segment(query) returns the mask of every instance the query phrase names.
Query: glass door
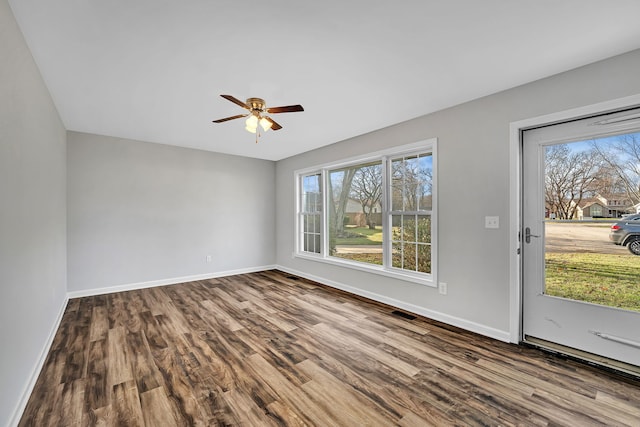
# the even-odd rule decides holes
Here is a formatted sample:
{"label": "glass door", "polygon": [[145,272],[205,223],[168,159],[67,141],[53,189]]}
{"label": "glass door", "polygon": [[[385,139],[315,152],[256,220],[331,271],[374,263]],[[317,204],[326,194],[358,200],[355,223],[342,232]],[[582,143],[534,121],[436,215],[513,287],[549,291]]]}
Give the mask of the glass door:
{"label": "glass door", "polygon": [[521,233],[523,260],[523,332],[525,341],[557,344],[588,358],[606,358],[640,367],[640,213],[640,109],[635,109],[523,131],[523,229]]}

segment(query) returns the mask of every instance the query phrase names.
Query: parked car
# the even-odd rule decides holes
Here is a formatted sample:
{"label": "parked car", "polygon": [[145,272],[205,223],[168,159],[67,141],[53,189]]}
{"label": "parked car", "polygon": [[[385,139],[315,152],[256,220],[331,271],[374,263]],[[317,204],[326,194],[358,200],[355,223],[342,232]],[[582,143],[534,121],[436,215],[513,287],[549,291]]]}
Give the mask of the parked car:
{"label": "parked car", "polygon": [[633,255],[640,255],[640,214],[635,214],[627,216],[614,224],[611,227],[609,238],[614,244],[626,246]]}

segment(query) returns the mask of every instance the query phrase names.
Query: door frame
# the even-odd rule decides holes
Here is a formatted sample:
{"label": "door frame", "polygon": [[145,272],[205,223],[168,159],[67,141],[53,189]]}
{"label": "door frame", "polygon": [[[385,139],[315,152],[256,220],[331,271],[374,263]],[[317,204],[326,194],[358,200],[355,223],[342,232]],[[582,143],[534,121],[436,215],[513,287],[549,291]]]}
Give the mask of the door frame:
{"label": "door frame", "polygon": [[523,269],[521,251],[520,233],[522,229],[522,211],[523,193],[522,170],[522,132],[527,129],[562,122],[640,105],[640,94],[625,97],[539,116],[510,123],[509,153],[510,163],[510,184],[509,193],[510,205],[509,218],[510,222],[509,239],[509,248],[510,314],[509,324],[510,342],[518,344],[523,341],[523,328],[522,324],[523,314]]}

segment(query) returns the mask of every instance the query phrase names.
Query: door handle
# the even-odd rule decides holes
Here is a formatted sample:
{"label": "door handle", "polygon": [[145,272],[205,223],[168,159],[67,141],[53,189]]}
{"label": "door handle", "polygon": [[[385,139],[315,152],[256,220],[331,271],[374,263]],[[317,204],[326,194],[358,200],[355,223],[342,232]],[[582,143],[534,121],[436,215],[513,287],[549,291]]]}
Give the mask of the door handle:
{"label": "door handle", "polygon": [[538,235],[531,234],[531,231],[529,227],[526,227],[525,230],[525,241],[526,243],[530,243],[532,237],[538,238],[542,236]]}

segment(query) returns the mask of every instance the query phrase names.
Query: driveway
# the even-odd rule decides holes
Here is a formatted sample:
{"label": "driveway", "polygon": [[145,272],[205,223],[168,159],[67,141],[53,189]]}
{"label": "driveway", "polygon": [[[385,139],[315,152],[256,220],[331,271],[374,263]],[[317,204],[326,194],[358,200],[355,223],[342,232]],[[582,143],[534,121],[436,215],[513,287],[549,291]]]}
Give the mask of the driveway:
{"label": "driveway", "polygon": [[582,252],[629,255],[628,250],[624,247],[613,244],[608,237],[611,223],[588,222],[580,223],[573,222],[569,223],[554,221],[545,221],[546,252],[563,252],[561,253]]}

